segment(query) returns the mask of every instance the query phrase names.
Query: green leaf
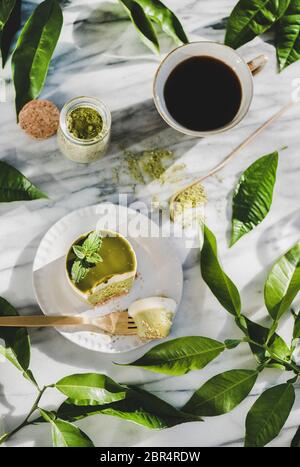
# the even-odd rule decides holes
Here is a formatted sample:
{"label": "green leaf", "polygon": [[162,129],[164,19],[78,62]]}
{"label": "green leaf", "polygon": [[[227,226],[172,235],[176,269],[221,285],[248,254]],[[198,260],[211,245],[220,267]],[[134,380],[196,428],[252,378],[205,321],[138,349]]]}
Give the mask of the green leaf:
{"label": "green leaf", "polygon": [[142,7],[136,1],[132,0],[120,0],[128,14],[138,33],[142,41],[155,53],[159,53],[159,44],[157,36],[154,28],[150,20],[147,16]]}
{"label": "green leaf", "polygon": [[86,417],[99,414],[107,415],[117,417],[146,427],[150,429],[163,429],[175,426],[184,423],[195,421],[201,421],[201,417],[191,414],[186,414],[176,409],[166,402],[151,394],[140,389],[129,389],[126,399],[108,405],[96,406],[87,406],[83,405],[82,407],[73,405],[68,400],[61,405],[58,411],[58,416],[64,419],[72,421],[79,420]]}
{"label": "green leaf", "polygon": [[20,26],[21,22],[21,0],[1,0],[0,5],[0,45],[2,60],[2,66],[4,67],[8,57],[12,41],[16,33]]}
{"label": "green leaf", "polygon": [[103,260],[101,256],[97,253],[91,253],[91,254],[86,256],[86,261],[91,264],[98,264],[99,262],[103,262]]}
{"label": "green leaf", "polygon": [[55,387],[64,394],[76,405],[82,405],[82,401],[85,400],[85,405],[102,405],[111,403],[126,398],[126,388],[124,388],[105,375],[92,373],[88,373],[86,374],[76,374],[65,377],[56,383]]}
{"label": "green leaf", "polygon": [[272,202],[278,164],[278,152],[273,153],[262,157],[252,164],[242,175],[233,196],[232,229],[231,246],[235,244],[240,238],[251,231],[264,220],[270,210]]}
{"label": "green leaf", "polygon": [[128,365],[131,366],[140,367],[153,372],[176,376],[185,374],[191,371],[202,369],[211,361],[220,355],[225,349],[224,344],[215,340],[206,337],[190,336],[170,340],[154,347],[150,350],[142,357],[136,361]]}
{"label": "green leaf", "polygon": [[214,295],[224,308],[230,313],[236,316],[239,316],[241,312],[241,302],[239,293],[235,285],[225,273],[219,263],[216,239],[213,233],[209,230],[207,226],[204,226],[204,241],[200,259],[202,277]]}
{"label": "green leaf", "polygon": [[218,416],[229,412],[241,403],[248,395],[252,389],[256,381],[258,375],[258,371],[248,370],[231,370],[218,375],[212,378],[208,381],[199,389],[195,393],[183,408],[184,412],[196,414],[200,416]]}
{"label": "green leaf", "polygon": [[178,44],[185,43],[189,42],[185,32],[180,22],[174,13],[168,8],[159,0],[135,0],[141,6],[148,17],[159,25],[162,30],[168,35]]}
{"label": "green leaf", "polygon": [[248,413],[246,420],[246,430],[245,447],[262,447],[266,445],[278,435],[283,427],[292,409],[295,399],[295,392],[294,387],[290,384],[286,383],[271,388],[265,391],[256,401]]}
{"label": "green leaf", "polygon": [[240,339],[227,339],[229,340],[225,340],[224,344],[225,344],[226,349],[230,350],[233,349],[234,349],[240,345],[243,341]]}
{"label": "green leaf", "polygon": [[293,331],[293,339],[299,339],[300,337],[300,313],[298,313],[297,317],[295,319]]}
{"label": "green leaf", "polygon": [[[0,339],[4,339],[5,346],[0,345],[0,353],[4,356],[17,368],[21,371],[26,372],[28,369],[30,361],[30,342],[26,328],[18,328],[0,327]],[[4,298],[0,297],[0,316],[19,316],[15,308],[7,302]]]}
{"label": "green leaf", "polygon": [[291,355],[291,350],[286,343],[279,335],[275,334],[276,335],[273,335],[268,344],[268,348],[270,353],[274,356],[286,361],[290,361]]}
{"label": "green leaf", "polygon": [[13,76],[16,94],[16,104],[17,116],[25,104],[29,101],[38,97],[43,89],[52,55],[55,49],[61,30],[63,22],[63,18],[61,8],[59,4],[56,0],[46,0],[39,4],[24,26],[18,40],[12,59]]}
{"label": "green leaf", "polygon": [[283,16],[289,6],[290,0],[240,0],[232,11],[228,21],[225,40],[225,44],[235,49],[239,47],[265,32],[279,19]]}
{"label": "green leaf", "polygon": [[270,272],[266,281],[264,293],[266,306],[273,320],[279,320],[290,307],[293,301],[300,290],[300,241],[290,249],[290,250],[275,263]]}
{"label": "green leaf", "polygon": [[[264,362],[268,358],[267,354],[267,350],[260,347],[266,344],[269,334],[269,329],[256,323],[252,321],[245,317],[247,326],[247,333],[251,340],[255,341],[258,345],[250,343],[249,345],[253,353],[257,358],[259,363]],[[291,350],[284,341],[278,334],[274,333],[269,342],[268,347],[271,352],[279,358],[283,360],[290,361]],[[273,362],[270,363],[273,365]]]}
{"label": "green leaf", "polygon": [[286,12],[279,22],[276,31],[276,43],[278,63],[280,71],[281,71],[287,67],[300,59],[300,0],[292,0]]}
{"label": "green leaf", "polygon": [[32,200],[46,198],[48,197],[36,187],[21,173],[16,169],[8,164],[0,160],[0,202],[8,202],[24,200]]}
{"label": "green leaf", "polygon": [[73,282],[76,283],[78,283],[83,279],[85,278],[90,268],[84,267],[83,263],[79,260],[77,260],[73,262],[71,273]]}
{"label": "green leaf", "polygon": [[261,363],[266,359],[266,350],[260,347],[266,343],[269,333],[269,329],[256,323],[252,321],[245,317],[247,329],[247,334],[251,340],[255,341],[258,345],[252,344],[254,343],[249,343],[250,348],[253,353],[257,358],[258,362]]}
{"label": "green leaf", "polygon": [[295,448],[300,447],[300,426],[297,430],[297,431],[291,443],[291,447]]}
{"label": "green leaf", "polygon": [[96,252],[101,248],[102,242],[102,238],[100,232],[96,231],[92,231],[85,240],[82,245],[73,245],[73,251],[77,257],[72,266],[71,275],[72,273],[72,280],[77,283],[84,279],[88,273],[91,267],[96,264],[103,261],[102,256]]}
{"label": "green leaf", "polygon": [[82,246],[78,245],[73,245],[73,247],[72,248],[76,256],[80,259],[84,259],[85,257],[85,253]]}
{"label": "green leaf", "polygon": [[81,430],[76,426],[66,421],[56,418],[52,413],[45,410],[39,409],[42,416],[45,420],[51,424],[52,430],[52,438],[54,447],[94,447],[93,443],[87,435]]}
{"label": "green leaf", "polygon": [[102,244],[102,240],[101,233],[98,231],[92,231],[88,236],[83,243],[82,247],[85,253],[88,254],[96,253],[100,248]]}
{"label": "green leaf", "polygon": [[8,433],[4,433],[4,434],[0,436],[0,445],[3,443],[9,438],[10,434]]}
{"label": "green leaf", "polygon": [[143,42],[154,52],[159,52],[159,43],[152,21],[156,23],[160,28],[178,44],[184,43],[188,43],[188,39],[180,22],[174,13],[159,0],[119,0],[124,6],[137,30]]}
{"label": "green leaf", "polygon": [[24,378],[28,380],[30,382],[35,385],[38,390],[39,390],[39,387],[37,382],[31,370],[29,369],[27,369],[23,374]]}
{"label": "green leaf", "polygon": [[2,0],[0,4],[0,32],[2,32],[14,8],[16,3],[16,0]]}

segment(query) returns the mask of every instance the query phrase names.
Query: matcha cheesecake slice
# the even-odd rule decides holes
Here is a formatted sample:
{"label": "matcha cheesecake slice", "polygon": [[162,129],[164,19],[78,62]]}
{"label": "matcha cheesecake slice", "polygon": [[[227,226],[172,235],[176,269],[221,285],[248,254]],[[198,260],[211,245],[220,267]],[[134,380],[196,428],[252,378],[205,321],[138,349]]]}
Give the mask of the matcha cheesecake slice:
{"label": "matcha cheesecake slice", "polygon": [[134,302],[129,306],[128,313],[134,320],[137,327],[137,332],[140,338],[149,340],[154,339],[161,339],[167,337],[170,332],[174,315],[176,311],[177,306],[176,302],[172,299],[164,297],[148,297],[150,298],[141,299]]}
{"label": "matcha cheesecake slice", "polygon": [[68,280],[75,292],[83,298],[90,304],[95,305],[103,304],[116,297],[128,294],[132,287],[136,276],[137,264],[135,252],[127,239],[117,232],[104,230],[102,231],[94,231],[84,234],[74,241],[67,255],[66,264],[66,268]]}

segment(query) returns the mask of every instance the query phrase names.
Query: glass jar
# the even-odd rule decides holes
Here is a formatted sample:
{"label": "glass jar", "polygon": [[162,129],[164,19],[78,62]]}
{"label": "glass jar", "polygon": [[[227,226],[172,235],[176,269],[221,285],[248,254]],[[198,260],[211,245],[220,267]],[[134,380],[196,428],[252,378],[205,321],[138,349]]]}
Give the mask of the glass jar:
{"label": "glass jar", "polygon": [[[66,157],[75,162],[82,163],[88,163],[100,159],[105,153],[109,144],[111,128],[111,116],[110,112],[104,103],[97,99],[92,97],[77,97],[67,102],[62,109],[60,115],[60,122],[57,134],[58,145],[61,151]],[[70,113],[78,107],[85,107],[94,109],[99,113],[102,119],[103,125],[101,132],[95,137],[92,139],[85,140],[77,138],[68,131],[67,120]]]}

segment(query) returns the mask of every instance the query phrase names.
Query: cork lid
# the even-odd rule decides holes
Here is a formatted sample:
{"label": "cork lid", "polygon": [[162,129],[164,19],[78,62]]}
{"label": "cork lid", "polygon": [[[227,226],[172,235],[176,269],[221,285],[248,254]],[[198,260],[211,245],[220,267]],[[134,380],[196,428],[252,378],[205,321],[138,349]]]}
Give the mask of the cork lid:
{"label": "cork lid", "polygon": [[59,124],[59,110],[53,103],[47,100],[32,100],[23,107],[19,114],[19,123],[21,127],[27,134],[35,139],[45,139],[55,134],[57,131]]}

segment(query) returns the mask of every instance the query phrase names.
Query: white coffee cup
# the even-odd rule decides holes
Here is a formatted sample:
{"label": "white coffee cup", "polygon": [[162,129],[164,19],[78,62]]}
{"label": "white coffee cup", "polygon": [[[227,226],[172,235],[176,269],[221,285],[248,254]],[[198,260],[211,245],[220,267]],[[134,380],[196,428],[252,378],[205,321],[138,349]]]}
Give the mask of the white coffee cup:
{"label": "white coffee cup", "polygon": [[[170,126],[178,131],[191,136],[201,137],[221,133],[235,127],[247,114],[253,98],[253,75],[263,67],[268,60],[266,56],[261,55],[247,64],[235,50],[227,46],[218,43],[210,42],[192,42],[194,43],[185,44],[177,48],[168,54],[160,64],[154,79],[153,90],[154,101],[158,111],[162,117]],[[242,90],[242,97],[239,110],[233,120],[223,127],[208,131],[197,131],[189,129],[183,126],[175,120],[168,110],[164,97],[164,89],[166,81],[174,69],[181,63],[190,58],[199,56],[202,56],[214,58],[220,60],[232,69],[239,78]]]}

